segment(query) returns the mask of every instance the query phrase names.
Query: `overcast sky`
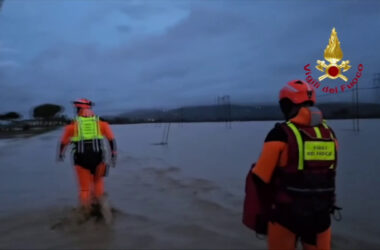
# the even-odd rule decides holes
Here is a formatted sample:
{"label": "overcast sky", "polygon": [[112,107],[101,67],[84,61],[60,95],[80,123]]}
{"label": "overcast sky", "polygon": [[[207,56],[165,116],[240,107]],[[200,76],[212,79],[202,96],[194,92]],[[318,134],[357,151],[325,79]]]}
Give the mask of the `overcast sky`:
{"label": "overcast sky", "polygon": [[[0,112],[14,110],[24,114],[30,107],[43,103],[55,103],[65,106],[71,115],[70,101],[82,97],[88,97],[96,103],[95,109],[102,114],[113,114],[136,108],[176,107],[184,105],[213,104],[218,95],[230,95],[233,103],[277,102],[278,91],[288,80],[305,77],[303,67],[309,62],[312,66],[314,79],[322,74],[315,69],[315,60],[323,60],[323,52],[327,44],[332,28],[336,27],[345,59],[351,61],[352,68],[344,74],[351,80],[359,63],[365,64],[364,74],[359,83],[359,87],[370,87],[374,73],[380,73],[380,1],[374,1],[214,1],[156,0],[152,1],[72,0],[4,0],[0,15]],[[351,100],[351,95],[332,95],[328,97],[321,97],[320,101],[331,101],[340,99]],[[375,100],[373,91],[362,91],[361,100]],[[339,80],[323,80],[326,85],[336,86]]]}

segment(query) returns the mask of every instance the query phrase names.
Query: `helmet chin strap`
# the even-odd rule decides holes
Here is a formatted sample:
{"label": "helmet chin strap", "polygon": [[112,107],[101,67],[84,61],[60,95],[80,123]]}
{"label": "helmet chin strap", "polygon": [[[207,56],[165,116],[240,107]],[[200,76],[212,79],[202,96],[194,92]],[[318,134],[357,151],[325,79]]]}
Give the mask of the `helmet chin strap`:
{"label": "helmet chin strap", "polygon": [[299,104],[295,104],[293,103],[288,99],[284,99],[279,101],[281,110],[284,115],[286,120],[289,120],[294,117],[298,114],[299,110],[303,105]]}
{"label": "helmet chin strap", "polygon": [[281,110],[284,115],[286,120],[289,120],[293,118],[298,114],[300,109],[303,107],[313,108],[312,107],[312,103],[307,102],[303,103],[297,104],[292,103],[289,99],[284,99],[280,101],[280,106]]}
{"label": "helmet chin strap", "polygon": [[302,109],[300,108],[304,106],[295,104],[290,110],[288,114],[285,114],[286,118],[286,120],[291,120],[289,119],[296,117],[299,112],[300,109]]}

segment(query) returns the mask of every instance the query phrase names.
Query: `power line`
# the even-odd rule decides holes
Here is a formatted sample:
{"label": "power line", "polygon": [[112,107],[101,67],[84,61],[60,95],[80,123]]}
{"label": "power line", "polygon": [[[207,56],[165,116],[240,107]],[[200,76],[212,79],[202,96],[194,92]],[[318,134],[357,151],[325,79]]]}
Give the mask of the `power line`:
{"label": "power line", "polygon": [[353,130],[358,133],[359,133],[360,129],[359,124],[359,104],[360,106],[359,99],[359,92],[358,85],[356,85],[355,88],[352,93],[353,95],[353,105],[355,105],[355,118],[353,120]]}
{"label": "power line", "polygon": [[[353,87],[353,88],[343,92],[333,93],[336,94],[343,94],[352,93],[352,110],[354,110],[354,116],[352,120],[353,124],[353,129],[355,133],[359,133],[360,131],[360,123],[359,114],[360,110],[359,95],[359,91],[362,90],[369,90],[380,89],[380,74],[375,74],[375,76],[373,80],[374,86],[372,87],[359,88],[357,83],[355,87]],[[318,97],[322,97],[331,96],[331,94],[327,93],[326,94],[322,94],[317,96]]]}
{"label": "power line", "polygon": [[[355,87],[359,90],[365,90],[380,89],[380,86],[378,86],[374,87],[361,88]],[[353,88],[351,89],[343,92],[333,93],[336,94],[341,94],[353,92],[355,91],[355,88]],[[326,94],[317,95],[317,97],[321,97],[330,96],[332,95],[328,93]]]}
{"label": "power line", "polygon": [[[361,88],[360,89],[356,83],[356,86],[349,90],[336,93],[334,94],[339,94],[352,93],[352,109],[354,110],[355,114],[353,120],[352,118],[353,126],[353,130],[358,133],[360,132],[360,123],[359,114],[360,110],[359,93],[360,90],[369,90],[380,89],[380,73],[376,73],[378,74],[374,74],[373,83],[373,87],[369,87]],[[318,97],[320,97],[331,96],[332,95],[327,93],[325,94],[318,95]]]}

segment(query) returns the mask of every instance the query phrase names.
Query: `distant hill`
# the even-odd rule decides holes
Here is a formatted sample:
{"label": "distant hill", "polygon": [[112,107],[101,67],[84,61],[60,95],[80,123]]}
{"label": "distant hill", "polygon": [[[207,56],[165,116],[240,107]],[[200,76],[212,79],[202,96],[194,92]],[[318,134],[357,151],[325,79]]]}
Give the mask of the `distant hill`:
{"label": "distant hill", "polygon": [[323,103],[318,105],[317,105],[323,113],[326,119],[350,119],[355,117],[362,118],[380,118],[380,104],[374,103],[363,103],[359,104],[358,109],[358,115],[356,111],[356,107],[351,103]]}
{"label": "distant hill", "polygon": [[[227,121],[242,121],[265,120],[282,120],[283,116],[278,105],[239,105],[233,104],[229,106],[216,105],[183,107],[175,109],[166,110],[154,109],[147,109],[137,110],[110,117],[104,117],[102,118],[112,123],[134,123],[157,122],[194,122]],[[349,103],[322,103],[317,105],[322,111],[326,119],[347,119],[356,117],[356,107]],[[359,104],[359,118],[380,118],[380,104],[366,103]]]}

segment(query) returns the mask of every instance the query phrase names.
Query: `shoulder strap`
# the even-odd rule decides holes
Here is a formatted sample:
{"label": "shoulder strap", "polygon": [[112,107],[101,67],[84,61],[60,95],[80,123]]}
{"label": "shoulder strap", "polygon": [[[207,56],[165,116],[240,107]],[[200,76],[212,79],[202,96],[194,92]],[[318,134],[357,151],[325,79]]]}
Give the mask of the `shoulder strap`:
{"label": "shoulder strap", "polygon": [[331,139],[335,139],[333,134],[331,130],[327,124],[325,119],[324,121],[323,119],[322,123],[323,127],[327,129],[329,131]]}
{"label": "shoulder strap", "polygon": [[298,170],[303,170],[304,168],[304,153],[303,151],[304,149],[302,136],[299,130],[298,129],[292,122],[288,121],[286,124],[290,129],[292,131],[296,138],[298,149],[299,156],[298,163]]}

